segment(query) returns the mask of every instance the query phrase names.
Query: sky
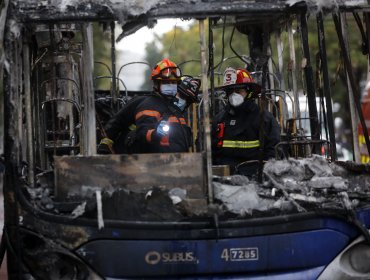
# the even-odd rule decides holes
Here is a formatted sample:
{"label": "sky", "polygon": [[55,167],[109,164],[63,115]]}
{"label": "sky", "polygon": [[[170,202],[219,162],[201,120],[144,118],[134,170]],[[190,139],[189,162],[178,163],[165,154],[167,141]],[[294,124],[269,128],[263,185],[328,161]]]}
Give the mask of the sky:
{"label": "sky", "polygon": [[157,24],[151,29],[144,27],[132,34],[124,38],[116,44],[117,49],[124,50],[134,50],[138,53],[144,53],[146,43],[151,41],[154,37],[154,33],[159,34],[159,35],[167,32],[171,30],[176,26],[178,27],[182,27],[186,28],[192,22],[188,21],[183,21],[179,19],[162,19],[164,20],[159,20]]}
{"label": "sky", "polygon": [[[179,19],[164,19],[158,21],[158,23],[151,29],[144,27],[132,34],[124,38],[115,45],[118,52],[117,57],[117,70],[118,72],[121,66],[127,63],[140,61],[144,61],[145,49],[146,44],[154,39],[154,34],[160,35],[171,30],[176,26],[186,28],[192,21],[183,21]],[[119,77],[129,90],[138,90],[143,83],[145,78],[146,79],[150,77],[145,77],[144,73],[148,66],[143,64],[134,64],[123,67]],[[117,37],[120,31],[117,30]],[[121,82],[120,88],[123,87]]]}

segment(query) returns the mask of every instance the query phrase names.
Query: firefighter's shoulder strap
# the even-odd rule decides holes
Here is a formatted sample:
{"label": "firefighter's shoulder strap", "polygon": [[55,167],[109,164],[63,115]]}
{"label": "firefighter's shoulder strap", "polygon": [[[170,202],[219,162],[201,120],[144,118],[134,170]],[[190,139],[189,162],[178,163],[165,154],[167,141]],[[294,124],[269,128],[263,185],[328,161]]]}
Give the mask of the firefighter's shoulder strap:
{"label": "firefighter's shoulder strap", "polygon": [[127,102],[111,120],[109,120],[105,126],[105,130],[108,137],[114,141],[117,138],[123,133],[128,130],[128,127],[135,122],[135,113],[136,109],[142,101],[151,94],[147,94],[145,95],[141,95],[135,96]]}

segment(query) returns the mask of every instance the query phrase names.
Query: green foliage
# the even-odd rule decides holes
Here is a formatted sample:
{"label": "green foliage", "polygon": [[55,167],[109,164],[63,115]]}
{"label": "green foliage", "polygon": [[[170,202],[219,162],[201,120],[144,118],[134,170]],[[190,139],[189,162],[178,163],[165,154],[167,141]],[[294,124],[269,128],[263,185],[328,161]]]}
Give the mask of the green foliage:
{"label": "green foliage", "polygon": [[197,76],[200,74],[200,56],[199,33],[199,26],[195,23],[190,26],[188,30],[180,27],[176,27],[172,30],[170,32],[166,33],[159,38],[163,46],[161,53],[163,57],[167,57],[179,65],[183,73],[188,75]]}
{"label": "green foliage", "polygon": [[[154,45],[155,41],[161,42],[162,48],[156,48],[156,56],[159,52],[160,59],[165,57],[169,58],[179,65],[183,74],[194,76],[201,76],[200,55],[200,45],[199,26],[198,22],[195,21],[190,24],[188,29],[177,27],[161,36],[159,36],[152,42],[147,45],[148,46]],[[223,25],[215,27],[213,32],[214,42],[214,65],[217,66],[215,76],[217,77],[221,77],[221,79],[216,78],[216,82],[221,83],[222,81],[222,73],[227,66],[242,67],[246,64],[234,55],[229,47],[230,39],[232,31],[232,27],[226,25],[223,33],[223,26]],[[243,55],[247,55],[248,51],[247,36],[236,31],[235,31],[232,43],[232,45],[238,54]],[[150,54],[147,49],[146,60],[150,61]],[[208,42],[208,22],[206,25],[207,39]],[[221,61],[226,58],[226,63]],[[223,34],[224,34],[224,40],[222,41]]]}
{"label": "green foliage", "polygon": [[[156,63],[160,61],[163,57],[159,47],[158,46],[155,42],[155,41],[151,43],[146,45],[145,49],[146,53],[145,57],[145,61],[147,61],[152,68],[156,65]],[[151,69],[147,68],[146,68],[145,72],[145,76],[146,78],[143,85],[141,86],[142,90],[150,90],[152,87],[152,81],[150,80],[151,74]],[[157,36],[157,40],[159,39]]]}
{"label": "green foliage", "polygon": [[[112,70],[111,59],[111,47],[110,30],[109,26],[103,25],[97,23],[93,23],[93,31],[94,63],[94,77],[103,76],[109,76],[111,75],[108,69]],[[101,89],[110,89],[111,80],[108,78],[95,79],[96,88]]]}

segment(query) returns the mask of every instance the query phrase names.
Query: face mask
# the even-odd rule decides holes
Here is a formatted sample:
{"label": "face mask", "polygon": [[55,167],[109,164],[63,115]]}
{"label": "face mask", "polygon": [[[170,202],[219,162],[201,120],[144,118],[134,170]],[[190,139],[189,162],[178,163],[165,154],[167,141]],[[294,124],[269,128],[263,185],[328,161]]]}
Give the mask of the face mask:
{"label": "face mask", "polygon": [[171,96],[175,96],[177,92],[177,84],[161,84],[160,87],[160,92],[164,95]]}
{"label": "face mask", "polygon": [[173,103],[182,111],[185,109],[186,105],[186,100],[183,99],[179,97],[177,97],[177,100],[179,100]]}
{"label": "face mask", "polygon": [[229,98],[229,102],[231,106],[236,107],[240,106],[244,101],[244,97],[241,95],[235,92],[231,93],[233,94],[230,94]]}

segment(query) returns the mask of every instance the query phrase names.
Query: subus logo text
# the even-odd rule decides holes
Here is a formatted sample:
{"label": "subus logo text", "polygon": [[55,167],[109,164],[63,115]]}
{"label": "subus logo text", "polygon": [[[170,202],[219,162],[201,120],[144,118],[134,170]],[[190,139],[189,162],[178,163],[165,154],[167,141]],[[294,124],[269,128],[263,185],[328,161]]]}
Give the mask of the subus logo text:
{"label": "subus logo text", "polygon": [[164,252],[160,253],[156,251],[149,251],[145,256],[145,262],[152,265],[155,265],[161,262],[164,263],[169,263],[188,262],[197,262],[197,258],[194,256],[194,252]]}

